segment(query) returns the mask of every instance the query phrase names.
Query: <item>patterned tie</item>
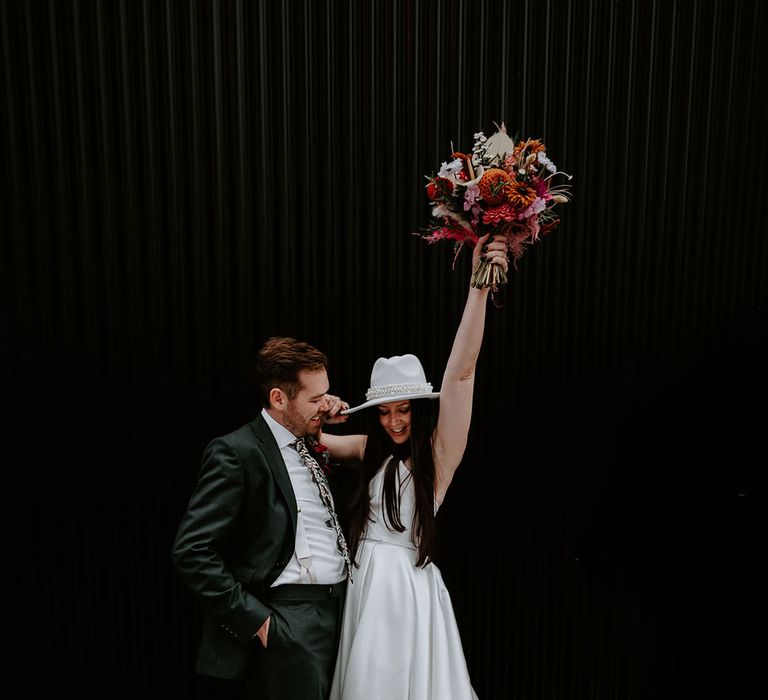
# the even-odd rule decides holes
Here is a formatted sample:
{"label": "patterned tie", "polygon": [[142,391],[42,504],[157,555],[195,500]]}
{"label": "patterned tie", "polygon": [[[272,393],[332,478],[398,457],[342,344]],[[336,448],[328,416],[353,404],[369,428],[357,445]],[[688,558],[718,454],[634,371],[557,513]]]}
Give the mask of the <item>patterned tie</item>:
{"label": "patterned tie", "polygon": [[313,479],[318,488],[320,497],[330,516],[330,521],[336,532],[338,549],[344,557],[348,578],[352,582],[352,567],[345,538],[338,521],[329,487],[323,471],[308,449],[302,437],[292,444],[305,464],[309,469]]}

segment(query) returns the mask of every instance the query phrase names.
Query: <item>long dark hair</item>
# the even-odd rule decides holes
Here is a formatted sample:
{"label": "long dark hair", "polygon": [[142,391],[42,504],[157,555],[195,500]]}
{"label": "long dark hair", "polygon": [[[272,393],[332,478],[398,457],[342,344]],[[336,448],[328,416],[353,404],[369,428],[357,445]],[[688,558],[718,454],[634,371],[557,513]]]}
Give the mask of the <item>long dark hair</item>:
{"label": "long dark hair", "polygon": [[[351,493],[346,518],[347,539],[351,558],[355,561],[360,542],[367,529],[371,499],[369,491],[370,482],[385,462],[383,503],[386,524],[391,530],[402,532],[410,525],[414,542],[418,549],[417,566],[424,566],[433,559],[436,542],[435,513],[435,470],[432,443],[437,413],[437,400],[411,400],[410,440],[404,445],[400,446],[393,443],[380,424],[377,407],[366,409],[361,417],[366,421],[365,432],[368,438],[361,469],[356,470],[359,476]],[[413,522],[403,524],[400,516],[399,487],[397,472],[398,462],[411,456],[411,476],[414,483],[415,509]]]}

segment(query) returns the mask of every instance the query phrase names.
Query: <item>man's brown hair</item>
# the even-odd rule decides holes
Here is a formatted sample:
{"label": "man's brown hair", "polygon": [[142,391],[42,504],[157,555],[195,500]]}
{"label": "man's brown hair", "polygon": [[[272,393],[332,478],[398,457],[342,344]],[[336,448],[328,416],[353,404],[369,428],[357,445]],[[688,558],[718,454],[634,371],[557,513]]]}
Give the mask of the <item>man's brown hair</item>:
{"label": "man's brown hair", "polygon": [[298,376],[301,371],[313,371],[328,370],[328,361],[326,355],[308,343],[288,337],[274,336],[266,341],[257,354],[256,367],[256,383],[259,399],[265,408],[269,406],[269,393],[272,388],[277,387],[284,391],[290,401],[294,399],[300,389],[300,384]]}

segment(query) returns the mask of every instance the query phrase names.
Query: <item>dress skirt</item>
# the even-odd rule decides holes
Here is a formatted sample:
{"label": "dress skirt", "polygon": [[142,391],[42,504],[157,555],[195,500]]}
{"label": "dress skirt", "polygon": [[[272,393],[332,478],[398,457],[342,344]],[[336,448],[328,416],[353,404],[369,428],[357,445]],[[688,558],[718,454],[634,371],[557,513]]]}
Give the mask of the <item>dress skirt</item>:
{"label": "dress skirt", "polygon": [[[348,585],[339,650],[330,698],[334,700],[476,700],[477,696],[472,688],[451,600],[438,568],[432,562],[425,567],[415,567],[417,552],[409,529],[402,533],[388,529],[381,514],[382,469],[371,482],[373,520],[358,552],[359,569],[355,569],[354,580]],[[413,488],[408,469],[401,462],[401,521],[410,524],[413,508]]]}

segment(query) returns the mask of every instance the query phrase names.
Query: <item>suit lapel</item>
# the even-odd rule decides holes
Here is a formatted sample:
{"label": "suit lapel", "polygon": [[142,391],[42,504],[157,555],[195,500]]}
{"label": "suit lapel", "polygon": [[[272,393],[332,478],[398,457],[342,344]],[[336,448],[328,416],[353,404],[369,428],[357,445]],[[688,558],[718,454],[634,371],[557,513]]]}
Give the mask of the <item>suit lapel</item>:
{"label": "suit lapel", "polygon": [[282,494],[291,514],[291,521],[295,530],[297,518],[297,507],[295,495],[285,463],[272,433],[263,417],[259,415],[250,425],[267,459],[267,463]]}

